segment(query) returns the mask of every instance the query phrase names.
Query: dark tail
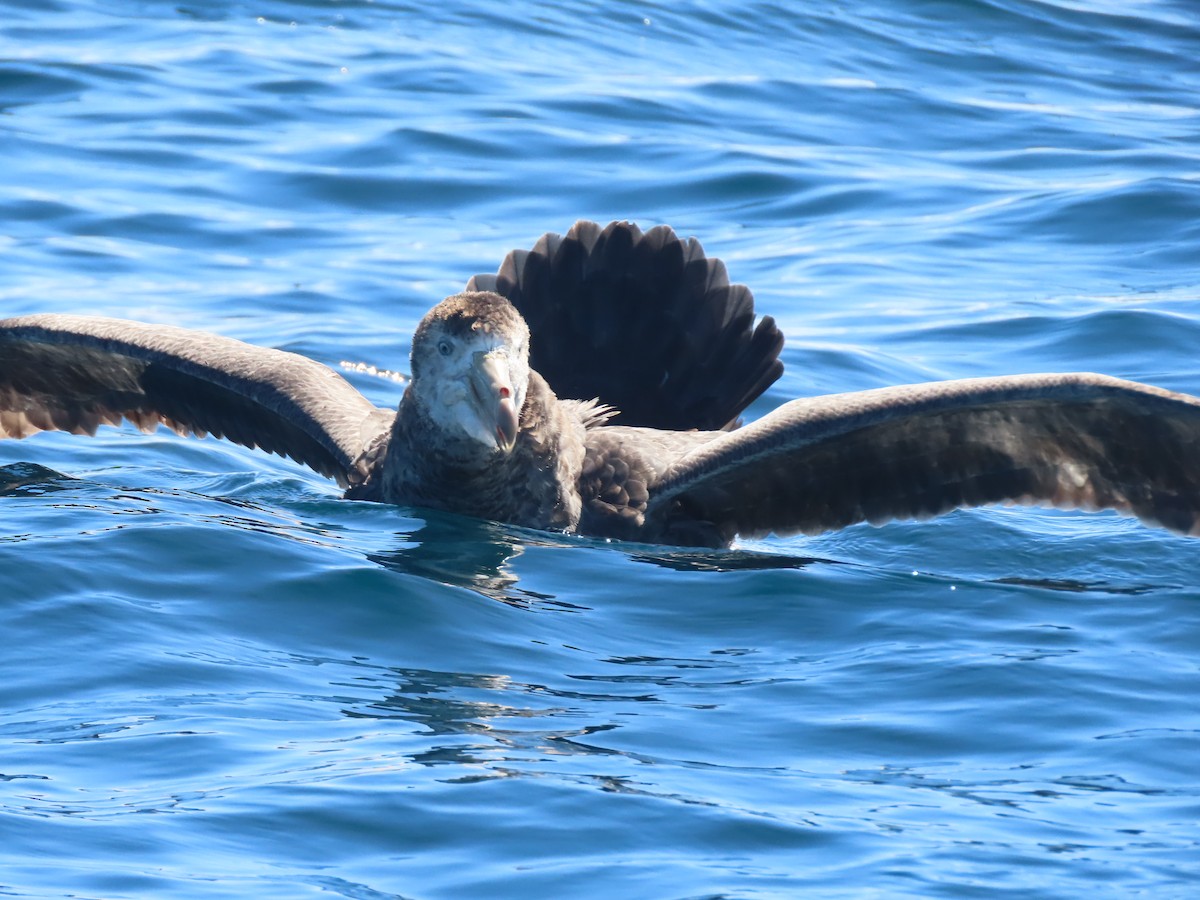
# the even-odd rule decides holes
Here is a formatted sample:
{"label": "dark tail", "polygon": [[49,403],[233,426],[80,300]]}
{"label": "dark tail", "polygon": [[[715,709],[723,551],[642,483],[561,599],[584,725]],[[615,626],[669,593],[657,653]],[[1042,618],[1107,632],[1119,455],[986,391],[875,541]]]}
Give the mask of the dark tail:
{"label": "dark tail", "polygon": [[644,232],[629,222],[614,222],[603,228],[594,222],[578,221],[565,236],[545,233],[530,251],[509,252],[496,275],[478,275],[469,280],[467,290],[491,290],[506,296],[524,316],[532,332],[531,363],[561,398],[598,399],[620,411],[614,423],[672,429],[719,429],[736,425],[739,414],[781,376],[783,336],[769,316],[755,324],[752,293],[743,285],[731,284],[722,260],[706,257],[696,238],[681,239],[666,225]]}

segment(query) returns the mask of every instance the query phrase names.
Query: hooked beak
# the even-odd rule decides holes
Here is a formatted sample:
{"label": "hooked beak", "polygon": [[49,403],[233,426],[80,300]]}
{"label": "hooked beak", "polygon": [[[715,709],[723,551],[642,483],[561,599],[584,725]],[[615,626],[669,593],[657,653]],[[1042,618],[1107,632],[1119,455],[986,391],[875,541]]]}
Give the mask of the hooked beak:
{"label": "hooked beak", "polygon": [[469,376],[473,405],[480,420],[488,431],[493,434],[497,447],[506,453],[511,452],[515,444],[519,426],[514,390],[507,360],[501,352],[475,353]]}

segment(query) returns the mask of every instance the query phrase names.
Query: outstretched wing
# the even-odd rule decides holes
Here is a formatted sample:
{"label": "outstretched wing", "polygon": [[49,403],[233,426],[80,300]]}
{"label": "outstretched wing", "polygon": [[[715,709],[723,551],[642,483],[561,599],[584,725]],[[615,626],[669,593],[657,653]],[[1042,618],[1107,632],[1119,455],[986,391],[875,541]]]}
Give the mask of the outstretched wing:
{"label": "outstretched wing", "polygon": [[770,316],[755,322],[753,298],[746,286],[730,283],[723,262],[706,256],[695,238],[681,239],[666,225],[644,232],[629,222],[614,222],[603,228],[593,222],[579,221],[565,235],[545,234],[530,251],[512,251],[495,275],[476,275],[467,284],[467,290],[492,290],[508,298],[527,320],[531,331],[531,363],[560,397],[585,400],[596,398],[620,411],[616,423],[677,430],[720,429],[734,424],[741,412],[780,376],[783,337]]}
{"label": "outstretched wing", "polygon": [[1068,374],[975,379],[881,389],[791,402],[744,429],[719,437],[675,462],[652,487],[646,526],[655,539],[683,542],[729,540],[735,535],[818,533],[863,521],[877,523],[896,518],[925,518],[956,507],[1008,502],[1084,508],[1115,508],[1180,532],[1200,535],[1200,398],[1100,375]]}
{"label": "outstretched wing", "polygon": [[369,441],[385,429],[393,413],[376,408],[337,373],[322,364],[291,353],[257,347],[205,332],[98,317],[37,315],[0,321],[0,438],[21,438],[43,429],[93,435],[100,424],[118,424],[124,417],[146,432],[161,423],[181,434],[212,435],[292,458],[345,485],[361,480],[354,464]]}

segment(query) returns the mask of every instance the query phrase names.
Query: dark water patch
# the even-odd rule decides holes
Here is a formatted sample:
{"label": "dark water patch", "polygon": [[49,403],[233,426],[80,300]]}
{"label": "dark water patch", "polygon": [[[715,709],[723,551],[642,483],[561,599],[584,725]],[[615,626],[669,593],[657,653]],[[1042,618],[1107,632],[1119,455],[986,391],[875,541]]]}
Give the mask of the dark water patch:
{"label": "dark water patch", "polygon": [[356,169],[374,169],[405,165],[420,166],[429,170],[452,172],[465,168],[469,159],[490,160],[521,155],[522,151],[519,145],[503,132],[483,133],[477,128],[470,133],[461,133],[453,131],[434,131],[400,128],[381,138],[356,143],[351,146],[323,152],[313,159],[315,164]]}
{"label": "dark water patch", "polygon": [[86,89],[87,81],[33,67],[24,68],[8,63],[0,68],[0,108],[6,111],[18,106],[77,96]]}
{"label": "dark water patch", "polygon": [[[1041,239],[1094,246],[1101,245],[1145,246],[1136,256],[1152,254],[1161,247],[1169,251],[1177,247],[1187,254],[1197,241],[1197,219],[1200,215],[1200,185],[1183,179],[1158,178],[1082,194],[1074,192],[1055,198],[1041,198],[1039,213],[1027,217],[1025,226]],[[1136,231],[1130,232],[1130,222],[1137,222]]]}
{"label": "dark water patch", "polygon": [[653,131],[673,125],[694,124],[695,120],[689,112],[682,111],[673,103],[651,98],[621,93],[609,96],[596,94],[547,98],[540,105],[550,115],[566,116],[581,122],[591,121],[602,123],[610,129],[623,123],[630,125],[637,122],[652,123]]}
{"label": "dark water patch", "polygon": [[75,208],[63,203],[48,199],[25,199],[5,202],[2,207],[6,218],[12,221],[20,221],[39,222],[46,221],[63,222],[72,218],[78,212]]}
{"label": "dark water patch", "polygon": [[1063,591],[1069,593],[1108,593],[1134,596],[1150,593],[1158,589],[1162,586],[1144,585],[1116,586],[1101,582],[1085,582],[1069,580],[1039,578],[1035,579],[1013,576],[997,579],[995,583],[1004,584],[1022,585],[1042,589]]}
{"label": "dark water patch", "polygon": [[[490,183],[471,173],[445,173],[423,177],[404,175],[353,175],[307,172],[294,175],[277,174],[271,177],[279,192],[289,199],[279,205],[284,207],[307,198],[308,203],[372,210],[387,210],[402,208],[412,213],[440,208],[447,204],[469,205],[489,197],[501,196],[513,192],[513,188]],[[255,188],[265,194],[261,177]]]}
{"label": "dark water patch", "polygon": [[1095,371],[1138,379],[1160,379],[1163,373],[1154,356],[1147,356],[1144,348],[1155,347],[1157,353],[1185,356],[1200,338],[1200,325],[1190,318],[1151,309],[1126,308],[1101,310],[1070,316],[1010,316],[1002,320],[986,320],[921,330],[904,339],[911,352],[925,352],[935,346],[979,346],[984,353],[976,358],[982,362],[991,358],[1012,360],[1013,371]]}

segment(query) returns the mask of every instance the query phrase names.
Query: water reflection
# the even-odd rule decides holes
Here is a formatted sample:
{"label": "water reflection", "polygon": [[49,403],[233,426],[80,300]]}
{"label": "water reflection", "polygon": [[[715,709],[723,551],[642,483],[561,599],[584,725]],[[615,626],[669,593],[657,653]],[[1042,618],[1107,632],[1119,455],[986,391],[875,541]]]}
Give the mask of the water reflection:
{"label": "water reflection", "polygon": [[[669,740],[659,745],[619,734],[640,716],[660,717],[673,700],[665,693],[581,692],[521,681],[507,677],[398,667],[383,669],[366,679],[368,686],[381,687],[390,679],[395,679],[384,697],[342,707],[342,714],[353,719],[399,720],[417,724],[425,730],[419,746],[400,750],[405,759],[422,767],[442,770],[437,777],[444,784],[459,785],[508,779],[542,778],[588,786],[604,792],[635,794],[687,805],[720,806],[704,795],[668,786],[657,772],[682,764],[693,770],[708,770],[731,775],[757,774],[762,769],[751,764],[715,762],[689,758],[684,762],[669,754],[679,751]],[[361,691],[364,680],[356,677],[352,686]],[[539,703],[543,697],[562,702]]]}
{"label": "water reflection", "polygon": [[508,604],[526,607],[551,607],[577,611],[587,608],[562,601],[551,594],[520,586],[519,560],[529,548],[540,547],[570,549],[599,548],[612,553],[622,553],[631,561],[683,572],[730,572],[760,570],[799,569],[814,563],[835,562],[812,557],[747,550],[700,550],[632,544],[528,530],[441,512],[421,510],[425,525],[410,533],[397,535],[404,545],[388,552],[367,554],[370,560],[393,570],[430,579],[449,585],[463,587]]}
{"label": "water reflection", "polygon": [[1149,594],[1167,587],[1177,588],[1181,585],[1153,585],[1149,584],[1115,585],[1107,581],[1082,581],[1074,579],[1035,578],[1015,576],[992,579],[992,583],[997,584],[1030,587],[1067,593],[1082,593],[1086,594],[1097,593],[1134,596]]}
{"label": "water reflection", "polygon": [[683,572],[727,572],[788,569],[801,569],[813,564],[838,564],[838,561],[814,557],[770,553],[743,549],[719,550],[693,550],[686,548],[664,548],[630,553],[631,560]]}
{"label": "water reflection", "polygon": [[55,491],[68,489],[78,483],[77,479],[33,462],[17,462],[0,467],[0,496],[38,496]]}
{"label": "water reflection", "polygon": [[[618,709],[630,716],[637,705],[662,702],[654,693],[629,693],[585,692],[558,689],[542,684],[524,683],[502,675],[475,674],[397,667],[383,670],[368,682],[393,681],[384,696],[341,709],[348,718],[408,721],[422,726],[429,736],[441,739],[407,755],[412,761],[425,766],[460,765],[486,766],[485,778],[496,777],[505,763],[540,761],[549,756],[578,755],[625,756],[630,754],[590,743],[587,737],[620,727],[608,721],[583,723],[578,720],[596,714],[607,720]],[[361,691],[362,680],[352,685]]]}
{"label": "water reflection", "polygon": [[[389,666],[378,678],[370,678],[368,682],[391,680],[385,696],[342,711],[349,717],[386,719],[397,718],[420,723],[436,734],[494,731],[488,721],[500,718],[529,719],[580,714],[580,704],[660,703],[661,699],[656,693],[643,690],[635,692],[587,691],[557,688],[550,685],[522,682],[503,675],[475,674]],[[514,694],[522,698],[548,699],[553,702],[531,706],[517,705],[511,698]],[[466,699],[475,691],[488,698]],[[576,729],[571,729],[572,734],[583,733]],[[354,687],[361,688],[363,683],[357,682]]]}
{"label": "water reflection", "polygon": [[[577,611],[588,609],[522,583],[520,560],[530,548],[599,549],[606,553],[623,553],[628,560],[676,571],[713,573],[773,569],[799,569],[819,560],[811,557],[746,550],[699,550],[620,543],[535,531],[438,511],[401,509],[417,525],[412,530],[362,536],[355,504],[336,504],[346,515],[329,515],[329,506],[322,500],[319,510],[310,508],[308,498],[292,504],[276,504],[242,496],[215,496],[204,491],[172,486],[145,486],[127,488],[75,478],[31,462],[20,462],[0,467],[0,496],[37,497],[60,492],[74,492],[81,507],[123,518],[130,514],[172,514],[187,519],[245,531],[275,535],[306,544],[362,552],[368,560],[391,570],[474,591],[486,597],[517,607]],[[127,527],[102,515],[87,521],[91,530]],[[237,485],[239,491],[251,485]]]}
{"label": "water reflection", "polygon": [[[729,572],[804,568],[813,563],[835,562],[812,557],[744,549],[705,550],[622,543],[519,528],[439,511],[401,509],[418,524],[413,530],[362,536],[354,512],[358,504],[336,504],[347,516],[331,516],[323,500],[319,510],[307,509],[308,499],[292,504],[272,504],[255,497],[221,496],[174,486],[119,487],[78,479],[28,461],[0,467],[0,495],[35,497],[62,491],[85,491],[85,506],[115,515],[165,513],[235,529],[280,536],[306,544],[342,549],[359,549],[371,562],[398,572],[470,590],[494,600],[520,607],[578,611],[587,609],[522,583],[520,561],[529,548],[600,549],[607,553],[621,553],[631,561],[680,572]],[[184,505],[172,509],[173,499],[183,499]]]}
{"label": "water reflection", "polygon": [[428,513],[423,526],[413,532],[395,535],[403,545],[385,552],[367,553],[367,559],[392,570],[425,578],[449,585],[468,588],[491,598],[520,605],[553,598],[517,589],[518,577],[512,568],[512,561],[524,554],[524,544],[495,523],[463,517]]}

